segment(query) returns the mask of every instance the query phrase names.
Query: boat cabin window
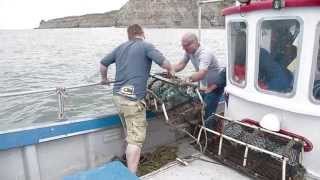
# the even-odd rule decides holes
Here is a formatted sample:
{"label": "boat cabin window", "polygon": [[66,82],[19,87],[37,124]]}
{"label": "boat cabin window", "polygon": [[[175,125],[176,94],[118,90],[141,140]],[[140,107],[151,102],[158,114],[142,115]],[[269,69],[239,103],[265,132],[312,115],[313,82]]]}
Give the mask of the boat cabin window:
{"label": "boat cabin window", "polygon": [[299,39],[300,35],[300,24],[298,20],[294,19],[282,19],[280,20],[266,20],[262,21],[260,28],[259,38],[258,59],[258,70],[256,84],[259,90],[280,93],[285,94],[292,93],[295,81],[299,60],[297,56],[298,49],[300,48],[300,43]]}
{"label": "boat cabin window", "polygon": [[315,71],[313,86],[313,90],[312,88],[313,96],[314,98],[319,101],[320,99],[320,25],[319,23],[317,30],[318,31],[317,34],[316,46],[315,53],[316,51],[315,62],[316,60],[315,66],[316,64]]}
{"label": "boat cabin window", "polygon": [[228,40],[230,41],[228,42],[229,48],[229,59],[229,75],[231,83],[237,85],[241,87],[245,86],[246,79],[246,75],[247,47],[247,24],[244,22],[230,22],[229,25]]}

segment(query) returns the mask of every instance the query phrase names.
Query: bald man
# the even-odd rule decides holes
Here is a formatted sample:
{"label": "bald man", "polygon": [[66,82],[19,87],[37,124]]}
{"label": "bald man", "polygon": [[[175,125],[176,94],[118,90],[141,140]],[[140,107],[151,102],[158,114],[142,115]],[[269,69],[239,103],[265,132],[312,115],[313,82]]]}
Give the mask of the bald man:
{"label": "bald man", "polygon": [[206,127],[212,129],[215,125],[214,118],[209,118],[214,112],[215,114],[220,99],[223,93],[226,82],[225,68],[219,67],[218,61],[215,57],[213,52],[201,46],[196,35],[192,33],[187,33],[183,35],[181,41],[181,45],[185,52],[184,57],[178,63],[173,66],[176,73],[184,69],[190,60],[195,68],[196,72],[187,78],[188,81],[193,82],[199,82],[201,94],[204,100],[206,106],[204,118]]}

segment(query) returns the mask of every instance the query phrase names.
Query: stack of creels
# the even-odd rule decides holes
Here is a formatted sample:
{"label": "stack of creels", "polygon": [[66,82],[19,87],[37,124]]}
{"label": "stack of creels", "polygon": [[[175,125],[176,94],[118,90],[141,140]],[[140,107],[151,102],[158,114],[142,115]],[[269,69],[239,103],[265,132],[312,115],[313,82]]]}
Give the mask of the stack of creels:
{"label": "stack of creels", "polygon": [[[257,147],[283,156],[288,158],[286,169],[286,179],[303,179],[303,177],[305,170],[301,164],[300,161],[303,146],[302,142],[292,140],[279,136],[275,134],[271,134],[258,129],[252,128],[233,122],[225,121],[222,133],[227,136],[240,141]],[[274,180],[277,179],[281,180],[282,170],[282,159],[280,159],[262,152],[254,150],[249,150],[247,159],[247,163],[246,167],[240,168],[246,173],[248,173],[259,179],[270,179]],[[229,140],[224,140],[222,148],[222,156],[224,160],[230,162],[229,165],[236,167],[242,167],[244,158],[243,156],[245,152],[245,146]]]}

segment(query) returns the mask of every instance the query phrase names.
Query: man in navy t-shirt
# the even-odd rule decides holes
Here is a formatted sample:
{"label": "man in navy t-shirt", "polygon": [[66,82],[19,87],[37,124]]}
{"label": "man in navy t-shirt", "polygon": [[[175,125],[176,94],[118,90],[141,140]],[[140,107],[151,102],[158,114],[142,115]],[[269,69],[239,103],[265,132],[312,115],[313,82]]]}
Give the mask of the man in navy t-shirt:
{"label": "man in navy t-shirt", "polygon": [[172,66],[158,50],[151,44],[144,41],[144,32],[140,25],[135,24],[127,27],[128,38],[129,40],[116,48],[109,54],[101,60],[100,70],[102,78],[101,84],[108,84],[108,80],[107,76],[108,66],[115,62],[116,66],[116,73],[115,82],[113,90],[113,100],[117,108],[127,135],[126,140],[128,144],[126,150],[127,165],[131,172],[136,173],[140,157],[141,148],[145,140],[147,123],[146,118],[146,110],[144,100],[143,100],[146,95],[147,82],[152,64],[154,62],[163,68],[172,73]]}

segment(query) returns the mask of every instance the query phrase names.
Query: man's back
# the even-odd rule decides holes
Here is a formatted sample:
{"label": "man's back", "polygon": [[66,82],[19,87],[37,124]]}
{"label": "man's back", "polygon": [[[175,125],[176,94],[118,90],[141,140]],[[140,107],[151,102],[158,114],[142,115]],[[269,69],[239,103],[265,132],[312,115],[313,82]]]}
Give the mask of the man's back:
{"label": "man's back", "polygon": [[116,63],[116,82],[114,85],[114,93],[124,94],[120,89],[124,87],[128,89],[128,87],[131,94],[127,94],[128,97],[132,99],[141,99],[145,97],[146,91],[147,80],[150,72],[152,61],[154,61],[161,66],[165,59],[159,51],[155,49],[153,45],[144,41],[140,39],[134,39],[126,42],[117,47],[114,51],[104,58],[101,62],[102,64],[109,65],[112,63]]}

